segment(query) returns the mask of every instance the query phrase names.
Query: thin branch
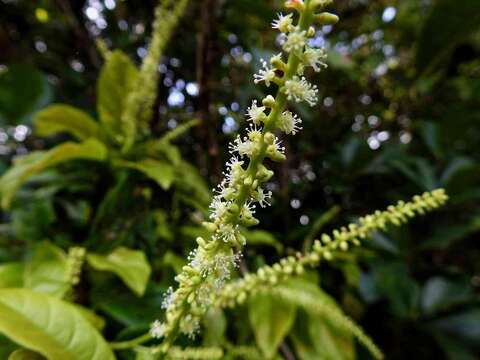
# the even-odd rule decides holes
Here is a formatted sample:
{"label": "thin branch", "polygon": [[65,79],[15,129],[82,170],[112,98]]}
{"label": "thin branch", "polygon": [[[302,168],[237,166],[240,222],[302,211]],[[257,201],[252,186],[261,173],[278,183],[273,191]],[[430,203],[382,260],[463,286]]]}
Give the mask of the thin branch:
{"label": "thin branch", "polygon": [[214,75],[216,53],[215,49],[216,35],[216,16],[218,8],[217,0],[205,0],[201,5],[201,27],[198,40],[196,71],[197,75],[197,82],[199,86],[198,107],[198,115],[203,124],[199,129],[199,135],[201,139],[206,145],[209,158],[205,162],[210,164],[209,168],[217,181],[221,174],[221,168],[219,156],[219,149],[216,131],[217,126],[215,118],[211,108],[212,78]]}

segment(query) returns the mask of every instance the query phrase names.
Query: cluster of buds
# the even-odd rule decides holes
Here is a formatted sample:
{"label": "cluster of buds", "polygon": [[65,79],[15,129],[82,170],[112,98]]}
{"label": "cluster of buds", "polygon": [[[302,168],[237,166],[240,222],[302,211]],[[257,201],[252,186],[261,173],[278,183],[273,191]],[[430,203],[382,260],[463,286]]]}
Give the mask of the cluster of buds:
{"label": "cluster of buds", "polygon": [[[266,191],[264,185],[274,174],[263,164],[263,160],[281,161],[285,160],[284,148],[275,133],[279,130],[287,134],[295,134],[301,130],[301,120],[297,115],[286,109],[288,101],[305,102],[311,106],[317,102],[318,88],[307,81],[303,74],[307,67],[319,72],[325,65],[325,50],[312,48],[308,45],[309,39],[315,35],[314,24],[324,25],[334,23],[339,19],[334,15],[318,11],[332,1],[302,0],[286,1],[287,8],[295,9],[299,15],[299,21],[295,24],[294,14],[282,15],[272,23],[273,28],[277,29],[284,35],[283,53],[273,56],[269,62],[262,60],[262,67],[258,74],[254,74],[254,82],[263,84],[268,87],[274,84],[278,87],[276,98],[269,94],[261,102],[261,106],[255,99],[247,111],[247,119],[251,124],[246,135],[237,137],[230,145],[231,159],[227,164],[225,178],[216,190],[216,194],[210,206],[211,212],[210,220],[203,225],[213,234],[210,239],[197,238],[198,248],[190,254],[189,263],[176,278],[179,288],[169,298],[165,324],[155,323],[155,335],[163,334],[165,352],[180,330],[189,335],[197,328],[198,320],[215,300],[216,296],[223,290],[233,268],[238,265],[239,252],[245,244],[246,240],[240,231],[241,227],[257,225],[259,221],[254,217],[257,206],[264,207],[270,204],[271,191]],[[185,327],[186,319],[194,325]]]}
{"label": "cluster of buds", "polygon": [[67,270],[66,274],[67,280],[72,286],[76,286],[80,281],[80,277],[83,264],[85,259],[86,253],[85,248],[81,247],[73,247],[69,249],[67,257]]}
{"label": "cluster of buds", "polygon": [[86,249],[82,247],[70,247],[67,256],[66,270],[65,275],[65,281],[68,287],[65,297],[73,300],[74,296],[73,288],[78,285],[81,279],[81,274],[86,255]]}
{"label": "cluster of buds", "polygon": [[351,224],[347,227],[343,227],[339,230],[335,230],[331,235],[323,234],[319,240],[314,240],[313,251],[303,254],[299,253],[294,256],[290,256],[271,266],[265,266],[259,269],[256,274],[247,274],[244,278],[226,285],[216,300],[216,305],[222,307],[232,307],[245,302],[248,297],[266,286],[272,286],[293,276],[302,275],[306,266],[317,266],[322,260],[331,261],[336,253],[346,251],[352,246],[359,246],[368,235],[377,230],[385,230],[388,225],[400,226],[417,215],[422,215],[441,206],[447,201],[448,197],[443,189],[438,189],[431,192],[427,192],[419,196],[414,196],[411,202],[400,201],[394,206],[390,206],[384,211],[377,211],[372,214],[360,218],[357,224]]}

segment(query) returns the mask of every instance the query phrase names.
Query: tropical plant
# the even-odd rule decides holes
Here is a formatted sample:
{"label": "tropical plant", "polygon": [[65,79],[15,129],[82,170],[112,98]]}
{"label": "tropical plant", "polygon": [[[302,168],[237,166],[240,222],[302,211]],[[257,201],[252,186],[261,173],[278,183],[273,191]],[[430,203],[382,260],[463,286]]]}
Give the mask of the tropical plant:
{"label": "tropical plant", "polygon": [[[331,0],[286,0],[287,13],[273,22],[283,52],[263,61],[253,81],[266,86],[248,93],[257,95],[275,86],[277,91],[251,103],[247,110],[248,134],[235,137],[229,147],[232,157],[227,163],[224,179],[216,189],[208,212],[209,193],[198,169],[185,159],[190,147],[172,144],[194,126],[207,127],[209,123],[181,114],[182,124],[163,134],[157,130],[154,118],[159,82],[158,66],[167,43],[188,2],[168,0],[157,5],[150,48],[139,69],[119,50],[109,51],[103,41],[97,45],[105,60],[97,84],[97,118],[70,105],[52,104],[34,115],[35,136],[48,142],[69,139],[51,148],[18,157],[0,180],[0,193],[7,220],[2,241],[13,251],[0,255],[0,330],[6,337],[0,345],[0,354],[11,359],[241,359],[352,359],[364,356],[364,347],[374,359],[385,357],[374,339],[382,335],[359,326],[358,299],[348,295],[354,288],[368,304],[386,299],[395,321],[421,326],[424,318],[427,330],[451,353],[459,344],[441,331],[453,323],[445,321],[445,309],[460,303],[476,301],[467,284],[442,277],[428,278],[422,290],[404,263],[423,251],[405,242],[409,227],[394,228],[443,205],[448,198],[441,186],[453,191],[453,204],[466,204],[476,193],[463,193],[460,171],[477,173],[471,161],[458,158],[454,150],[442,148],[437,125],[427,121],[418,127],[432,156],[442,159],[446,167],[443,173],[431,167],[425,158],[410,156],[397,147],[387,148],[378,158],[366,152],[357,136],[339,139],[340,150],[324,160],[334,164],[335,171],[324,166],[338,193],[353,193],[355,181],[382,175],[397,178],[400,173],[408,180],[407,191],[417,190],[423,194],[360,218],[332,232],[321,234],[322,228],[335,220],[341,207],[336,205],[319,215],[307,231],[290,228],[279,242],[276,237],[288,224],[280,224],[272,184],[276,163],[285,164],[292,154],[281,145],[281,136],[295,135],[311,124],[313,108],[323,90],[308,81],[330,62],[354,83],[350,58],[315,45],[319,28],[330,28],[339,18],[325,11]],[[458,231],[444,232],[446,224],[435,224],[442,233],[428,234],[421,246],[435,248],[456,240]],[[255,212],[272,204],[273,232],[251,229],[260,223]],[[439,63],[429,63],[424,51],[443,52],[432,44],[418,52],[418,72],[427,76]],[[349,286],[345,297],[339,296],[343,290],[328,282],[332,271],[340,273]],[[478,228],[475,213],[459,231],[470,234]],[[447,8],[446,2],[439,2],[429,21]],[[468,315],[452,322],[470,327]],[[390,190],[385,197],[398,200],[398,193]],[[473,25],[469,23],[457,36],[464,36]],[[329,128],[331,120],[321,119],[318,124]],[[396,103],[407,102],[398,94],[394,95]],[[372,194],[376,181],[366,187]],[[479,313],[471,311],[473,322]],[[350,206],[346,199],[342,208]]]}

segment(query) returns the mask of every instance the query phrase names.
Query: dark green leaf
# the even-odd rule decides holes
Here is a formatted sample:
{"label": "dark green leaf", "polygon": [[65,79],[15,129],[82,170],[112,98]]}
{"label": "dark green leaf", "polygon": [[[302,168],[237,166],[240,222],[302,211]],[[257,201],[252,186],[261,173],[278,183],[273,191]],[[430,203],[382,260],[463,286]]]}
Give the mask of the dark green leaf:
{"label": "dark green leaf", "polygon": [[137,170],[141,172],[156,182],[160,186],[165,190],[169,189],[174,179],[174,167],[167,163],[152,159],[144,159],[137,162],[125,161],[117,161],[116,166],[129,168]]}
{"label": "dark green leaf", "polygon": [[65,162],[76,159],[95,160],[100,161],[106,159],[107,151],[104,144],[95,139],[89,139],[82,143],[66,142],[59,145],[50,150],[43,152],[41,151],[33,152],[16,160],[13,165],[0,179],[0,186],[1,204],[4,209],[10,206],[12,199],[19,187],[23,185],[32,176],[48,168],[59,164]]}
{"label": "dark green leaf", "polygon": [[454,46],[464,39],[474,31],[479,29],[480,19],[480,2],[476,0],[438,0],[433,6],[429,14],[426,19],[417,44],[417,53],[416,57],[417,69],[421,72],[430,67],[434,66],[445,56],[451,51]]}
{"label": "dark green leaf", "polygon": [[46,78],[42,73],[28,65],[12,64],[6,70],[0,71],[0,121],[4,124],[16,124],[30,121],[33,113],[44,106],[49,103],[52,96],[52,92]]}
{"label": "dark green leaf", "polygon": [[17,262],[8,263],[0,264],[0,288],[18,288],[23,287],[23,277],[24,267],[23,263]]}

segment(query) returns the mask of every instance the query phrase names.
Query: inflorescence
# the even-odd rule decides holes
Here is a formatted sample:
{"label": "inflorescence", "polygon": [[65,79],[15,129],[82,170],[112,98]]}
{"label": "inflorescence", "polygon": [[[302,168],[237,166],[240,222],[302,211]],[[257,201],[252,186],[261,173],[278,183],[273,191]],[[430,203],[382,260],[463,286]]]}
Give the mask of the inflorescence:
{"label": "inflorescence", "polygon": [[189,255],[189,263],[176,278],[179,285],[177,291],[170,291],[165,299],[166,311],[166,319],[164,323],[157,320],[152,324],[151,337],[164,339],[161,352],[166,352],[180,332],[193,337],[199,326],[199,321],[209,306],[215,303],[218,295],[225,292],[225,284],[230,278],[233,269],[238,266],[242,247],[247,243],[239,228],[253,226],[260,223],[255,216],[256,206],[265,207],[270,205],[271,192],[266,190],[263,185],[274,175],[262,162],[267,158],[274,161],[285,161],[285,150],[275,132],[279,130],[285,133],[294,135],[300,131],[302,122],[299,116],[287,109],[287,101],[304,102],[312,106],[317,102],[318,90],[316,86],[308,82],[304,74],[307,67],[319,72],[325,66],[326,55],[324,50],[310,47],[308,39],[315,35],[314,23],[321,25],[334,24],[339,20],[336,16],[325,12],[315,13],[331,2],[326,0],[290,0],[285,3],[287,8],[296,10],[300,16],[296,25],[293,14],[281,15],[271,25],[283,34],[284,40],[282,50],[289,57],[285,63],[283,53],[273,56],[269,62],[262,60],[262,67],[258,73],[254,75],[254,82],[264,84],[267,88],[275,84],[278,88],[276,96],[268,95],[259,103],[255,99],[247,111],[246,118],[251,123],[246,135],[237,137],[229,146],[232,157],[226,164],[225,178],[217,188],[216,193],[210,206],[211,213],[209,221],[203,224],[212,234],[210,239],[197,238],[198,247]]}
{"label": "inflorescence", "polygon": [[447,201],[448,197],[443,189],[438,189],[431,192],[427,192],[420,196],[414,196],[411,202],[400,201],[394,206],[390,206],[384,211],[377,211],[372,214],[360,218],[357,224],[351,224],[338,230],[333,231],[332,235],[323,234],[319,240],[315,240],[312,251],[304,254],[299,253],[294,256],[290,256],[271,266],[265,266],[261,268],[254,274],[247,274],[244,278],[228,284],[224,287],[220,295],[216,297],[216,305],[222,307],[232,307],[244,303],[247,298],[254,293],[269,286],[273,286],[293,276],[303,274],[305,266],[317,266],[322,260],[331,261],[338,252],[346,251],[352,246],[359,246],[368,235],[377,230],[385,230],[388,225],[400,226],[417,215],[422,215],[441,206]]}

